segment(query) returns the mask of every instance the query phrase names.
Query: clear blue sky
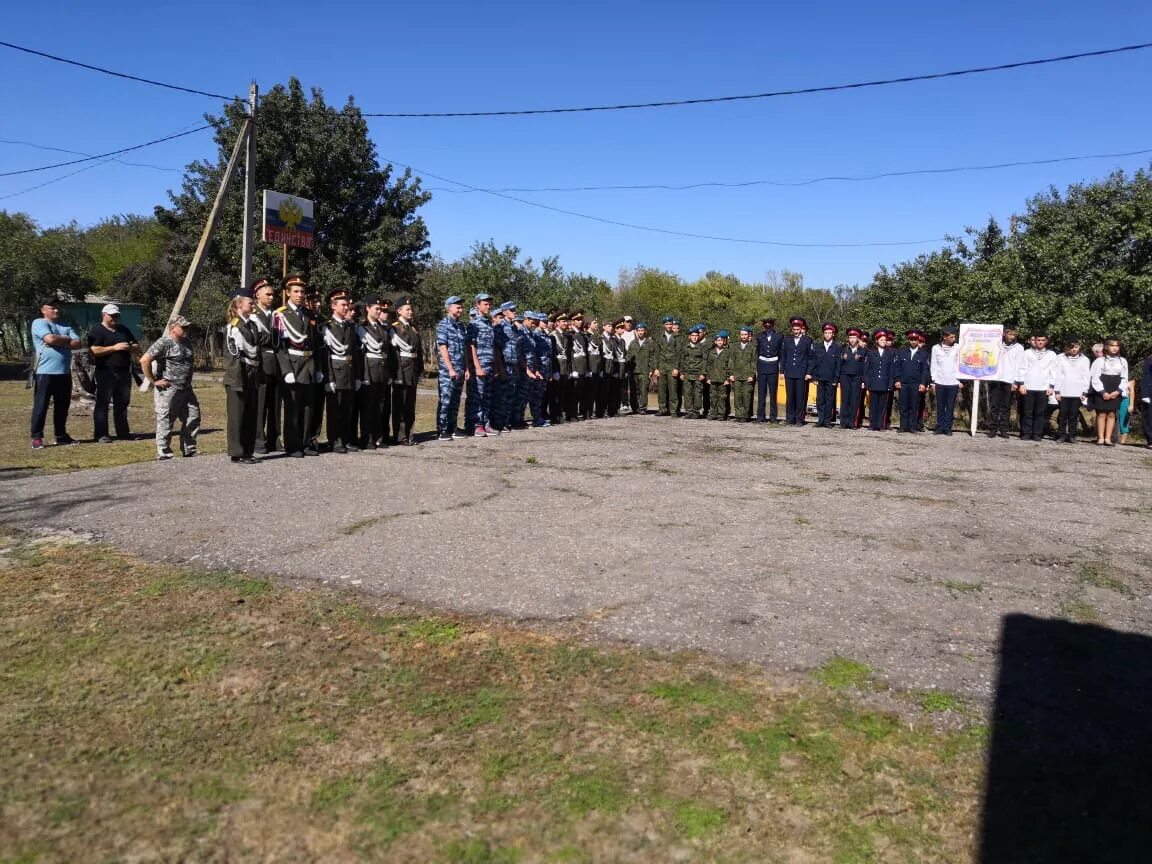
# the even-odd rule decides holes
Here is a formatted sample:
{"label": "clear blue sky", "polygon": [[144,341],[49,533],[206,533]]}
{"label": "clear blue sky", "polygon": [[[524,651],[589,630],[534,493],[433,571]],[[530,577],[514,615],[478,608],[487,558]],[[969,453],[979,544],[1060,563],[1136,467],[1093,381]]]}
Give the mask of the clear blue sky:
{"label": "clear blue sky", "polygon": [[[448,111],[560,106],[704,97],[919,74],[1152,41],[1152,5],[1112,0],[961,4],[824,2],[310,3],[68,3],[8,3],[2,39],[98,65],[220,93],[244,93],[252,77],[265,88],[295,75],[339,105],[350,93],[365,111]],[[370,127],[380,155],[483,188],[797,179],[1152,149],[1152,116],[1146,107],[1152,50],[1115,56],[936,82],[741,103],[596,114],[477,119],[374,119]],[[522,194],[533,200],[610,219],[696,233],[802,243],[925,240],[1021,210],[1028,196],[1047,188],[1148,165],[1146,156],[970,173],[792,187]],[[688,239],[599,224],[479,194],[438,193],[424,211],[434,251],[451,260],[479,239],[514,244],[536,258],[555,253],[566,268],[615,280],[620,268],[643,263],[693,278],[713,268],[757,281],[769,270],[800,270],[812,286],[868,282],[880,263],[894,263],[934,247],[786,248]],[[151,88],[0,49],[0,80],[6,84],[0,136],[98,154],[172,133],[221,108],[211,99]],[[0,208],[25,211],[46,226],[74,219],[84,225],[115,213],[146,213],[180,182],[180,173],[111,163],[0,202]],[[215,154],[205,132],[123,157],[169,169]],[[10,171],[67,159],[68,155],[0,142],[0,166]],[[58,177],[75,168],[0,179],[0,197]]]}

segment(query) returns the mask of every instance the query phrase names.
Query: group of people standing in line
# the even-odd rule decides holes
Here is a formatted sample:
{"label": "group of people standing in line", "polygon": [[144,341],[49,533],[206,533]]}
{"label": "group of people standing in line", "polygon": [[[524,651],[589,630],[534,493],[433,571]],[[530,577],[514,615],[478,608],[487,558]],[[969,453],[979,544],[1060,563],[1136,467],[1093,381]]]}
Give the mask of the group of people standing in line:
{"label": "group of people standing in line", "polygon": [[[804,426],[814,383],[816,427],[886,430],[897,412],[899,432],[924,432],[928,394],[935,395],[935,434],[951,436],[960,391],[958,328],[945,326],[932,349],[923,331],[908,329],[899,348],[892,330],[849,327],[842,343],[836,323],[823,322],[818,340],[810,337],[804,317],[790,318],[788,334],[776,331],[774,318],[763,318],[759,334],[742,325],[734,342],[725,329],[711,336],[702,322],[686,329],[675,316],[664,315],[658,333],[629,316],[602,322],[582,312],[520,312],[514,300],[497,305],[490,294],[479,293],[465,321],[462,297],[449,297],[435,334],[438,381],[437,440],[450,441],[459,433],[482,437],[526,427],[647,413],[650,390],[656,389],[658,417],[778,423],[778,386],[784,380],[784,423]],[[284,304],[276,307],[277,286],[265,278],[231,294],[225,335],[228,454],[235,463],[254,464],[257,456],[281,450],[293,457],[414,443],[416,389],[426,361],[410,298],[370,296],[355,304],[345,289],[329,290],[324,302],[301,275],[283,279]],[[1108,446],[1127,435],[1132,406],[1143,402],[1146,441],[1152,441],[1152,352],[1144,359],[1138,390],[1115,338],[1097,344],[1089,361],[1076,337],[1064,337],[1061,354],[1049,349],[1047,334],[1034,332],[1025,348],[1014,325],[1006,322],[996,375],[988,381],[988,437],[1009,437],[1011,406],[1016,404],[1020,439],[1040,441],[1057,413],[1056,440],[1072,443],[1084,421],[1083,407],[1095,412],[1096,444]],[[200,411],[192,385],[193,353],[187,337],[188,321],[178,314],[139,359],[140,371],[154,387],[157,459],[173,459],[171,440],[178,422],[181,455],[196,456]],[[65,430],[71,390],[68,354],[82,345],[76,332],[59,321],[59,305],[49,299],[32,327],[36,364],[32,448],[43,448],[43,430],[52,401],[57,445],[75,443]],[[129,436],[127,413],[137,340],[119,320],[119,308],[110,303],[87,337],[96,376],[95,440],[109,443],[108,408],[111,403],[117,438]],[[327,418],[326,448],[319,442]]]}

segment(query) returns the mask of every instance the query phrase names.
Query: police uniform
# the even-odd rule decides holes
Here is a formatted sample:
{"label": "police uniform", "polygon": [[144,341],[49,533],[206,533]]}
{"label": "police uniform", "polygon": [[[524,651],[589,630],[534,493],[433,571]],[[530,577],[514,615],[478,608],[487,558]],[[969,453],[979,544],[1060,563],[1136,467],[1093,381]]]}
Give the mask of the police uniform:
{"label": "police uniform", "polygon": [[[463,390],[466,366],[465,352],[467,340],[465,326],[459,319],[447,314],[438,322],[436,339],[437,349],[438,388],[437,429],[439,440],[453,440],[457,427],[461,394]],[[453,296],[446,299],[444,305],[446,310],[452,306],[462,304],[461,298]],[[447,364],[444,356],[446,352]]]}
{"label": "police uniform", "polygon": [[[833,322],[827,322],[822,325],[821,331],[824,338],[813,346],[812,352],[811,371],[812,377],[817,383],[817,427],[832,428],[836,410],[836,394],[841,372],[842,347],[835,340],[839,328]],[[832,339],[828,339],[828,332],[832,333]]]}
{"label": "police uniform", "polygon": [[728,402],[728,388],[731,378],[731,350],[727,344],[728,334],[727,330],[719,330],[714,338],[714,347],[707,353],[705,378],[710,387],[710,400],[707,411],[708,420],[727,420]]}
{"label": "police uniform", "polygon": [[527,312],[525,318],[536,322],[536,326],[527,328],[526,337],[533,345],[533,355],[535,359],[537,377],[532,378],[528,384],[528,402],[534,427],[547,428],[552,424],[546,413],[546,395],[552,367],[552,340],[542,326],[548,317],[541,312]]}
{"label": "police uniform", "polygon": [[[308,437],[313,424],[316,379],[323,376],[315,367],[316,332],[314,315],[306,306],[296,306],[289,302],[275,310],[273,319],[276,336],[276,354],[281,380],[284,411],[283,416],[283,438],[286,452],[294,456],[317,453]],[[285,279],[284,288],[307,284],[300,276],[291,276]]]}
{"label": "police uniform", "polygon": [[[840,424],[842,428],[858,428],[860,423],[860,415],[864,382],[864,372],[867,350],[859,343],[854,347],[849,343],[842,347],[840,357]],[[848,337],[861,337],[864,333],[858,328],[852,327],[847,330]]]}
{"label": "police uniform", "polygon": [[[511,428],[517,400],[517,392],[520,381],[520,375],[523,364],[522,347],[514,322],[505,316],[503,320],[494,324],[494,351],[501,353],[503,371],[503,375],[497,377],[494,389],[492,407],[492,425],[495,431],[504,431]],[[516,311],[517,304],[509,300],[499,307],[498,312]]]}
{"label": "police uniform", "polygon": [[525,324],[527,313],[518,313],[514,319],[514,336],[518,344],[518,353],[522,360],[518,373],[515,401],[513,408],[511,426],[515,429],[528,428],[525,420],[527,408],[531,398],[531,389],[539,370],[535,341],[530,337],[528,329]]}
{"label": "police uniform", "polygon": [[[869,403],[869,428],[875,432],[887,428],[887,415],[891,391],[894,383],[893,370],[896,352],[890,347],[883,348],[875,347],[868,352],[865,362],[865,381]],[[881,336],[886,336],[886,331],[881,329],[873,333],[873,343]]]}
{"label": "police uniform", "polygon": [[[414,428],[417,388],[424,365],[422,340],[420,332],[413,324],[401,317],[391,324],[391,343],[394,351],[395,369],[392,385],[391,405],[392,415],[392,433],[398,444],[414,445]],[[411,300],[406,295],[396,299],[395,306],[398,312],[404,306],[411,307]]]}
{"label": "police uniform", "polygon": [[[919,424],[919,410],[922,397],[930,381],[930,352],[914,343],[896,350],[893,371],[894,383],[899,385],[900,432],[916,432]],[[905,335],[909,340],[918,340],[921,334],[916,330],[908,330]]]}
{"label": "police uniform", "polygon": [[[739,422],[750,422],[752,418],[753,404],[758,361],[758,345],[752,337],[747,342],[741,341],[729,346],[729,358],[731,379],[732,413],[735,420]],[[751,326],[741,326],[740,332],[752,335],[753,331]]]}
{"label": "police uniform", "polygon": [[[227,325],[225,335],[226,363],[223,379],[226,396],[228,454],[233,462],[249,464],[255,463],[254,454],[256,444],[259,392],[262,376],[261,351],[257,327],[250,316],[232,318]],[[245,288],[231,293],[231,298],[252,298],[252,293]]]}
{"label": "police uniform", "polygon": [[[786,394],[786,423],[794,425],[804,425],[806,421],[806,412],[809,388],[811,357],[814,341],[805,333],[796,338],[790,334],[783,339],[780,357],[780,368],[785,380]],[[792,327],[801,326],[806,332],[807,326],[805,319],[798,316],[789,320]]]}
{"label": "police uniform", "polygon": [[[362,385],[359,394],[360,444],[366,448],[372,449],[389,444],[389,422],[391,414],[391,398],[392,382],[395,375],[395,361],[391,327],[382,317],[374,322],[368,318],[356,327],[357,339],[362,353],[361,362]],[[369,297],[364,300],[365,307],[380,306],[380,297]]]}
{"label": "police uniform", "polygon": [[[762,422],[778,422],[777,392],[779,373],[779,365],[784,336],[774,329],[775,318],[764,318],[761,323],[768,326],[756,338],[757,360],[756,374],[757,378],[757,421]],[[766,414],[766,401],[768,409]]]}
{"label": "police uniform", "polygon": [[[265,309],[256,304],[251,319],[257,331],[262,377],[258,390],[257,411],[256,452],[263,454],[280,450],[280,375],[276,352],[277,342],[274,321],[275,310],[271,308]],[[261,287],[272,285],[268,280],[262,278],[255,281],[250,288],[253,297]]]}
{"label": "police uniform", "polygon": [[[468,340],[467,355],[467,364],[471,374],[466,384],[465,409],[465,432],[481,436],[494,432],[491,416],[492,403],[497,371],[494,330],[490,320],[473,308],[466,330]],[[476,303],[492,299],[488,293],[479,293],[474,298]]]}

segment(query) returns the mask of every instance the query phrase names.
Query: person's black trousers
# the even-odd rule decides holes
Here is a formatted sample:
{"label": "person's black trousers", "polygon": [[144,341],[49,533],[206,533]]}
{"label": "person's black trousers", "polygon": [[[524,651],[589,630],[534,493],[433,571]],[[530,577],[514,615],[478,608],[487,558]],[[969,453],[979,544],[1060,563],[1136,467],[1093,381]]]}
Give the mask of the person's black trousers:
{"label": "person's black trousers", "polygon": [[[757,408],[756,419],[760,421],[767,419],[774,421],[778,419],[777,394],[779,371],[767,372],[757,371]],[[766,401],[769,413],[766,414]]]}
{"label": "person's black trousers", "polygon": [[1058,427],[1059,437],[1074,439],[1078,433],[1081,399],[1076,396],[1062,396],[1060,399],[1059,408]]}
{"label": "person's black trousers", "polygon": [[1046,410],[1048,402],[1048,396],[1044,389],[1027,391],[1022,398],[1022,407],[1020,415],[1020,435],[1022,439],[1043,437],[1047,417]]}
{"label": "person's black trousers", "polygon": [[900,428],[904,432],[911,432],[916,430],[919,419],[919,407],[921,395],[916,384],[902,384],[899,394]]}
{"label": "person's black trousers", "polygon": [[414,433],[413,427],[415,419],[417,390],[417,385],[392,384],[391,405],[393,433],[397,443],[402,443],[413,438]]}
{"label": "person's black trousers", "polygon": [[840,423],[843,428],[858,428],[863,391],[861,386],[863,377],[859,375],[842,375],[840,382]]}
{"label": "person's black trousers", "polygon": [[959,385],[938,385],[936,387],[936,431],[950,434],[953,428],[955,407],[960,390]]}
{"label": "person's black trousers", "polygon": [[240,390],[226,386],[227,436],[228,455],[233,458],[252,458],[255,449],[258,417],[258,388],[254,387],[248,390]]}
{"label": "person's black trousers", "polygon": [[311,403],[315,387],[311,384],[284,384],[280,388],[283,405],[283,438],[285,451],[289,453],[302,452],[308,443],[307,436],[312,420],[312,408]]}
{"label": "person's black trousers", "polygon": [[37,374],[34,378],[34,393],[31,423],[31,438],[42,438],[50,400],[53,407],[53,424],[55,438],[60,439],[67,435],[66,426],[72,391],[72,380],[69,372],[60,374]]}
{"label": "person's black trousers", "polygon": [[327,437],[329,444],[335,446],[352,444],[358,446],[358,437],[354,419],[354,411],[356,400],[356,391],[352,389],[342,389],[326,393]]}
{"label": "person's black trousers", "polygon": [[261,451],[274,451],[280,448],[280,419],[281,399],[279,390],[281,383],[278,377],[269,375],[259,387],[257,395],[257,425],[256,448]]}
{"label": "person's black trousers", "polygon": [[786,420],[787,424],[803,425],[805,421],[807,402],[807,396],[809,388],[809,382],[802,378],[785,378],[786,398]]}
{"label": "person's black trousers", "polygon": [[128,411],[132,389],[134,382],[130,369],[116,370],[97,368],[95,376],[97,390],[93,416],[94,424],[94,435],[96,439],[109,436],[108,412],[111,401],[116,438],[127,438],[130,434]]}
{"label": "person's black trousers", "polygon": [[817,426],[832,427],[836,409],[836,396],[837,386],[836,382],[819,381],[817,385]]}

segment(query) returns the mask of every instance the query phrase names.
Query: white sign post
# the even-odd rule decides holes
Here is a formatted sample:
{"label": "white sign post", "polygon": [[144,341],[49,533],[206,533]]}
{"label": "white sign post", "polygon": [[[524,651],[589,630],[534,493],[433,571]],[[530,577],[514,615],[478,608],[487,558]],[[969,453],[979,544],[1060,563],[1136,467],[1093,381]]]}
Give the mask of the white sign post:
{"label": "white sign post", "polygon": [[999,369],[1003,341],[1003,325],[966,323],[960,325],[958,379],[972,381],[972,403],[970,433],[974,438],[977,430],[980,399],[980,380],[995,380]]}

